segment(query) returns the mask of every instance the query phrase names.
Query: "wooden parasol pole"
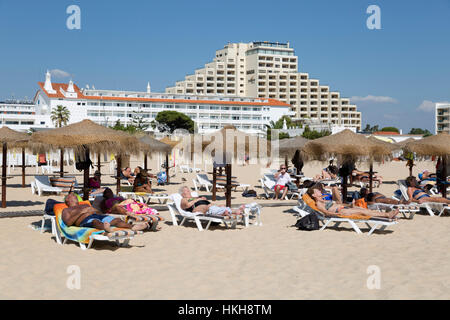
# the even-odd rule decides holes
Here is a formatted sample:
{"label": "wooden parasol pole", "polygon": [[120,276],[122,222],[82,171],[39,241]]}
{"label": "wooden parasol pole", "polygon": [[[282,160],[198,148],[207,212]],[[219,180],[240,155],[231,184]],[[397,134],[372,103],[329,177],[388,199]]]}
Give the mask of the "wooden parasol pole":
{"label": "wooden parasol pole", "polygon": [[169,178],[169,166],[168,157],[168,153],[166,153],[165,159],[166,165],[166,169],[165,167],[166,171],[167,183],[168,185],[170,181]]}
{"label": "wooden parasol pole", "polygon": [[145,153],[144,156],[144,169],[147,170],[148,170],[147,155],[147,153]]}
{"label": "wooden parasol pole", "polygon": [[2,160],[2,208],[6,208],[6,176],[7,158],[7,142],[3,143]]}
{"label": "wooden parasol pole", "polygon": [[[90,166],[88,165],[84,170],[84,181],[83,200],[89,200],[89,187],[88,183],[89,179],[89,172]],[[85,160],[86,162],[89,158],[89,150],[87,147],[85,150]]]}
{"label": "wooden parasol pole", "polygon": [[369,192],[372,193],[373,187],[373,164],[371,161],[370,165],[369,174]]}
{"label": "wooden parasol pole", "polygon": [[25,161],[25,148],[22,148],[22,188],[25,188],[25,170],[26,166]]}
{"label": "wooden parasol pole", "polygon": [[61,148],[60,151],[60,177],[64,177],[64,149]]}
{"label": "wooden parasol pole", "polygon": [[99,179],[100,181],[99,182],[101,183],[101,155],[99,152],[97,155],[97,169],[100,174]]}
{"label": "wooden parasol pole", "polygon": [[120,180],[121,168],[121,155],[117,156],[117,165],[116,182],[116,194],[120,194],[119,193],[121,190]]}
{"label": "wooden parasol pole", "polygon": [[441,186],[441,190],[442,196],[443,198],[447,198],[447,160],[447,156],[443,156],[442,158],[442,162],[443,168],[441,172],[441,177],[440,179],[442,183]]}
{"label": "wooden parasol pole", "polygon": [[212,185],[213,183],[212,190],[212,201],[216,201],[216,193],[217,191],[216,184],[217,178],[216,180],[217,173],[215,164],[213,164],[213,180]]}
{"label": "wooden parasol pole", "polygon": [[226,164],[225,168],[226,174],[226,205],[227,207],[231,207],[231,187],[232,189],[231,182],[231,164]]}

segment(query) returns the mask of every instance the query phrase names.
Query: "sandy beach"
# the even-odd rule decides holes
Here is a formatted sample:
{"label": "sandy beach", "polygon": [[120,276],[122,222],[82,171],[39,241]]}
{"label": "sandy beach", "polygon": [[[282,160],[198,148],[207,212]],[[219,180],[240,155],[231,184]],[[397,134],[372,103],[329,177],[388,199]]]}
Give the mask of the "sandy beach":
{"label": "sandy beach", "polygon": [[[448,249],[450,221],[449,215],[432,217],[424,213],[416,214],[413,220],[400,219],[399,223],[382,232],[358,235],[347,225],[322,231],[304,232],[293,227],[297,219],[290,211],[297,201],[258,200],[242,197],[240,192],[233,192],[232,206],[256,201],[264,206],[262,210],[263,226],[238,227],[230,230],[220,226],[200,233],[192,222],[180,227],[173,227],[168,210],[160,211],[165,220],[160,232],[147,232],[132,239],[129,247],[119,248],[109,243],[95,242],[91,249],[83,251],[73,242],[60,246],[50,232],[41,233],[30,228],[30,224],[40,221],[39,216],[0,218],[0,299],[450,299],[450,253]],[[53,195],[39,196],[31,194],[29,184],[33,177],[34,169],[27,169],[27,188],[21,189],[20,167],[10,173],[15,177],[8,180],[7,198],[9,207],[0,212],[21,212],[31,210],[43,210],[47,198],[63,199]],[[390,196],[397,189],[396,180],[405,178],[408,172],[405,162],[391,162],[373,167],[384,177],[384,182],[378,191]],[[250,183],[259,194],[263,193],[258,181],[263,169],[256,165],[243,166],[233,165],[233,173],[241,183]],[[184,184],[193,187],[192,180],[195,174],[182,174],[177,171],[170,186],[155,187],[156,191],[175,192]],[[68,266],[80,267],[81,289],[69,289],[66,284],[69,276]],[[380,289],[368,289],[369,266],[376,266],[380,272]],[[306,176],[315,176],[324,165],[319,163],[307,163],[303,170]],[[426,169],[434,171],[434,162],[418,162],[414,174]],[[105,165],[102,179],[107,184],[114,185],[109,168]],[[141,161],[132,158],[132,166],[141,165]],[[82,183],[82,174],[76,171],[78,182]],[[156,172],[156,163],[151,161],[152,172]],[[222,193],[219,203],[224,204]]]}

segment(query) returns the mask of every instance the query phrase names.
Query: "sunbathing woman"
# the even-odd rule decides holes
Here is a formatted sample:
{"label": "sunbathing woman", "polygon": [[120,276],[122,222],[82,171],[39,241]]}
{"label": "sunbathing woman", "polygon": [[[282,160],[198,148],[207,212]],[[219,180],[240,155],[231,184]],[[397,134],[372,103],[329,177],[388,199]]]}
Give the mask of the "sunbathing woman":
{"label": "sunbathing woman", "polygon": [[100,205],[101,211],[105,213],[124,215],[134,218],[139,215],[145,215],[151,218],[151,230],[160,230],[162,227],[157,227],[158,221],[164,220],[155,210],[145,204],[136,201],[132,199],[125,199],[119,196],[116,197],[110,188],[106,188],[103,194],[103,199]]}
{"label": "sunbathing woman", "polygon": [[136,177],[133,184],[133,192],[152,193],[153,193],[150,183],[149,179],[148,174],[145,170],[141,169],[136,175]]}
{"label": "sunbathing woman", "polygon": [[426,193],[423,189],[421,189],[415,177],[411,176],[406,179],[406,184],[408,188],[407,190],[408,196],[411,201],[416,202],[420,204],[427,202],[434,202],[439,203],[450,204],[450,199],[448,199],[440,197],[432,197]]}
{"label": "sunbathing woman", "polygon": [[386,212],[381,212],[367,209],[360,207],[352,207],[339,203],[335,203],[332,201],[327,201],[322,199],[322,193],[319,186],[316,185],[308,189],[307,194],[314,200],[319,211],[328,216],[333,216],[360,215],[372,217],[381,217],[385,218],[394,219],[399,212],[398,208],[394,211]]}
{"label": "sunbathing woman", "polygon": [[376,203],[392,204],[395,205],[405,204],[410,203],[407,201],[400,201],[390,198],[389,198],[382,194],[378,192],[375,192],[369,193],[369,190],[366,188],[361,188],[359,192],[361,197],[365,199],[366,203],[370,205]]}
{"label": "sunbathing woman", "polygon": [[182,197],[181,203],[180,205],[183,210],[191,212],[201,212],[205,214],[216,215],[221,216],[225,216],[236,219],[238,216],[242,216],[245,205],[242,205],[240,208],[233,210],[229,207],[212,205],[205,197],[193,197],[190,190],[187,186],[185,186],[180,188],[179,192]]}

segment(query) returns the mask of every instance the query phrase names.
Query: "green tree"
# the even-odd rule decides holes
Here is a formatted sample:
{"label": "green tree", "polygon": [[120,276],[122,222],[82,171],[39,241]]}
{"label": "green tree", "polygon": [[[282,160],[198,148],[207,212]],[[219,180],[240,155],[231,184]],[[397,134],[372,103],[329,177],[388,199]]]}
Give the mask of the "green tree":
{"label": "green tree", "polygon": [[305,126],[305,127],[304,131],[302,135],[304,138],[312,140],[326,136],[331,135],[331,131],[327,130],[321,130],[320,132],[316,130],[312,130],[308,127],[310,126]]}
{"label": "green tree", "polygon": [[409,133],[410,134],[423,135],[423,137],[431,136],[432,134],[428,129],[414,128],[412,128]]}
{"label": "green tree", "polygon": [[111,129],[123,131],[128,133],[133,134],[139,131],[137,127],[131,124],[127,125],[122,124],[120,121],[121,120],[117,120],[114,125],[110,127]]}
{"label": "green tree", "polygon": [[141,111],[134,111],[132,115],[132,118],[131,125],[135,127],[136,129],[136,131],[143,132],[141,131],[145,131],[150,127],[150,123],[146,120],[144,119],[143,112]]}
{"label": "green tree", "polygon": [[380,130],[383,132],[395,132],[399,133],[400,132],[398,128],[394,127],[384,127]]}
{"label": "green tree", "polygon": [[158,127],[159,130],[163,132],[167,131],[172,134],[176,129],[187,129],[190,133],[194,133],[195,125],[194,121],[191,118],[184,114],[176,111],[163,111],[158,113],[156,117],[154,122],[152,122],[152,127]]}
{"label": "green tree", "polygon": [[70,118],[70,112],[67,108],[67,107],[60,105],[59,105],[54,109],[52,110],[51,115],[51,121],[56,125],[54,126],[59,128],[63,126],[67,125],[68,122]]}

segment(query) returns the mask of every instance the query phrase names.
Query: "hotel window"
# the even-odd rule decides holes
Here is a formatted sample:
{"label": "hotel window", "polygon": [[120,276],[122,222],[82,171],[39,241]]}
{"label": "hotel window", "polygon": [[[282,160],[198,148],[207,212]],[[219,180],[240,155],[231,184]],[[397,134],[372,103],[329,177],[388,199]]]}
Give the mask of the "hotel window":
{"label": "hotel window", "polygon": [[232,107],[232,110],[235,111],[239,111],[242,109],[239,107]]}

